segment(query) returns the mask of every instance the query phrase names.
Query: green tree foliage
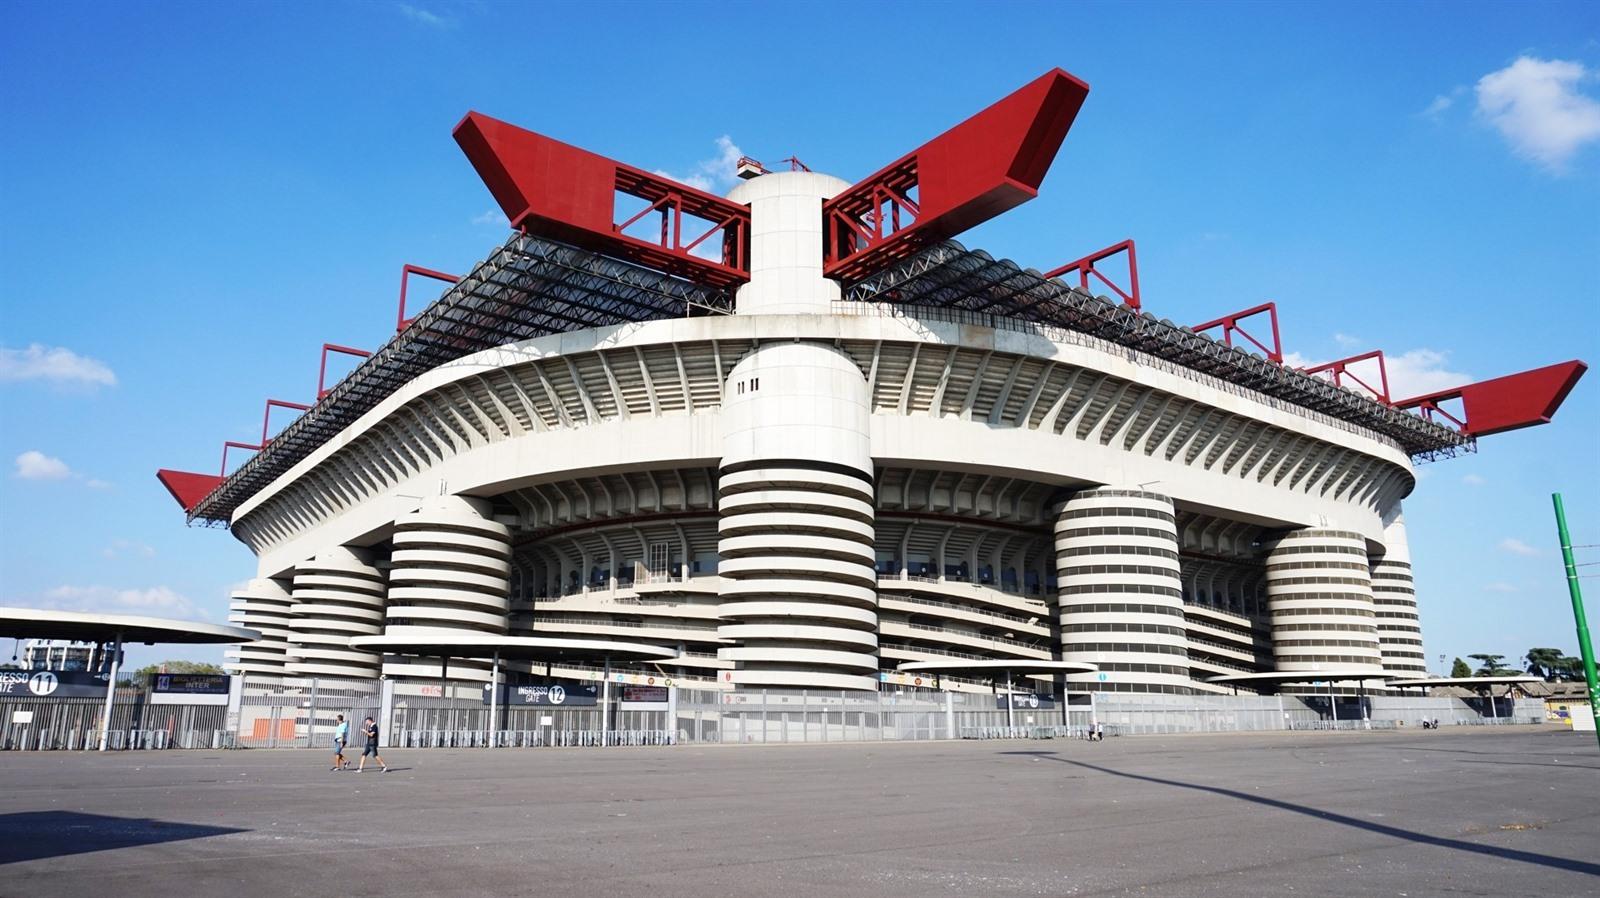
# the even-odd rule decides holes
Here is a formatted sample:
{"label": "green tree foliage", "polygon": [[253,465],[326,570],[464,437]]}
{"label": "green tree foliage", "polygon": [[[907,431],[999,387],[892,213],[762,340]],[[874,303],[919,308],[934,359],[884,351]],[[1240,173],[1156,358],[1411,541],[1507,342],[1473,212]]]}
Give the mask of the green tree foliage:
{"label": "green tree foliage", "polygon": [[170,660],[155,664],[150,664],[133,671],[132,676],[135,682],[142,682],[150,675],[160,673],[193,674],[221,674],[226,673],[220,666],[210,663],[181,660]]}
{"label": "green tree foliage", "polygon": [[1551,681],[1559,672],[1565,655],[1560,649],[1543,647],[1530,648],[1524,658],[1529,673]]}
{"label": "green tree foliage", "polygon": [[1481,654],[1470,654],[1468,658],[1478,661],[1481,665],[1472,675],[1479,676],[1505,676],[1514,675],[1520,672],[1506,668],[1503,663],[1505,656],[1497,654]]}
{"label": "green tree foliage", "polygon": [[1458,657],[1455,659],[1450,672],[1450,677],[1455,678],[1463,678],[1472,676],[1472,668],[1462,659]]}

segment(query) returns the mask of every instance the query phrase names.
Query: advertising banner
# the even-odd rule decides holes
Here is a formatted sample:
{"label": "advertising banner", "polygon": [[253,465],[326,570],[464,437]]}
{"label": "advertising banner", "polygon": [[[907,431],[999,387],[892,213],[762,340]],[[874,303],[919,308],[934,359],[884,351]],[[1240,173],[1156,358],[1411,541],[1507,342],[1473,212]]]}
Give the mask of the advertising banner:
{"label": "advertising banner", "polygon": [[628,703],[665,703],[669,701],[669,688],[664,686],[644,686],[624,685],[621,689],[621,701]]}

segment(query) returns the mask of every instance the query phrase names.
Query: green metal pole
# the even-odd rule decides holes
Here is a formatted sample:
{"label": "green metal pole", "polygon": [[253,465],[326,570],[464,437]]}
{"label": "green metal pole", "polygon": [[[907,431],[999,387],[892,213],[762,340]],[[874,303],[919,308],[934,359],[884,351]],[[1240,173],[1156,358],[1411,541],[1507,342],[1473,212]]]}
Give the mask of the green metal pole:
{"label": "green metal pole", "polygon": [[1600,741],[1600,679],[1597,679],[1596,659],[1586,618],[1578,575],[1567,525],[1561,495],[1555,492],[1552,496],[1559,536],[1576,626],[1580,655],[1583,662],[1590,708],[1597,725],[1596,729],[1597,741]]}

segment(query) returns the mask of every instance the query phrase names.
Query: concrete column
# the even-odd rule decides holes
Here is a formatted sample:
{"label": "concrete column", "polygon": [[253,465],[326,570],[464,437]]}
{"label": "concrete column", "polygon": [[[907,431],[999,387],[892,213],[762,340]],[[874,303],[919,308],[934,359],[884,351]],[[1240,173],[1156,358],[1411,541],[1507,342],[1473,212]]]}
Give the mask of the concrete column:
{"label": "concrete column", "polygon": [[376,677],[379,672],[379,655],[350,648],[351,637],[379,634],[382,629],[385,595],[385,577],[373,564],[369,552],[338,546],[296,566],[294,578],[290,642],[285,669],[293,676]]}
{"label": "concrete column", "polygon": [[1298,529],[1267,543],[1266,586],[1276,668],[1287,671],[1338,668],[1368,668],[1375,677],[1383,671],[1376,625],[1372,586],[1365,539],[1358,533],[1328,529]]}
{"label": "concrete column", "polygon": [[740,361],[725,384],[724,450],[719,481],[719,570],[722,577],[719,636],[735,643],[718,655],[737,664],[730,678],[737,685],[873,690],[877,689],[876,578],[874,567],[874,495],[867,386],[860,370],[847,355],[824,343],[785,342],[762,345]]}
{"label": "concrete column", "polygon": [[1384,550],[1382,554],[1370,556],[1372,587],[1382,662],[1386,672],[1403,675],[1428,676],[1417,603],[1403,513],[1397,505],[1388,517],[1384,533]]}
{"label": "concrete column", "polygon": [[1178,554],[1178,539],[1172,501],[1166,496],[1141,490],[1105,487],[1078,492],[1060,508],[1055,526],[1062,659],[1095,663],[1106,678],[1102,683],[1095,674],[1068,674],[1068,681],[1091,683],[1099,691],[1187,694],[1191,689]]}

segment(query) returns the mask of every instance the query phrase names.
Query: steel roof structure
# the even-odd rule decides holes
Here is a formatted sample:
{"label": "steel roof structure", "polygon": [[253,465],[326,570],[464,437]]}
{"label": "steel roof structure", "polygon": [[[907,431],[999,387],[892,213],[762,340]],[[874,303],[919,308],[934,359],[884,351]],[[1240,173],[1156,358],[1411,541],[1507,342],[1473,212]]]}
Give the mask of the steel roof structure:
{"label": "steel roof structure", "polygon": [[514,235],[310,408],[187,511],[189,521],[227,522],[236,508],[405,384],[426,371],[481,350],[549,334],[702,313],[723,314],[732,312],[733,295],[722,289],[698,284],[554,241],[520,233]]}
{"label": "steel roof structure", "polygon": [[969,250],[954,240],[942,242],[845,288],[845,300],[938,308],[1023,321],[1087,333],[1380,433],[1394,440],[1410,456],[1428,456],[1473,448],[1473,437],[1403,411],[1184,327],[1085,291],[977,250]]}

